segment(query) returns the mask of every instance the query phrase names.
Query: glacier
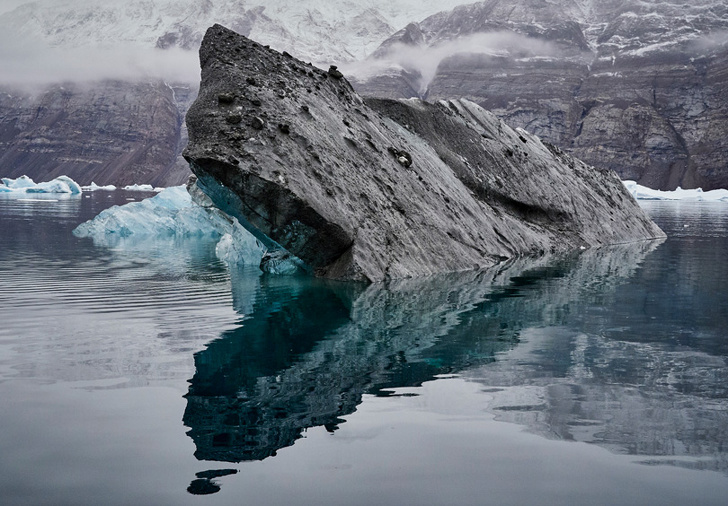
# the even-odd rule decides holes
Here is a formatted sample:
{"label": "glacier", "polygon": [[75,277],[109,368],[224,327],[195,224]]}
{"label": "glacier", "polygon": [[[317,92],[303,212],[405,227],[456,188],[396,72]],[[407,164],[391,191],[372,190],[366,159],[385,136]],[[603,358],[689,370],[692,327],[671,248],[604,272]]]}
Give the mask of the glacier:
{"label": "glacier", "polygon": [[708,191],[704,191],[700,188],[694,189],[683,189],[679,187],[673,191],[656,190],[640,185],[634,181],[630,180],[624,180],[623,184],[636,200],[667,200],[671,201],[678,200],[712,202],[728,202],[728,189],[716,189]]}
{"label": "glacier", "polygon": [[113,206],[99,213],[96,217],[77,226],[73,231],[74,236],[81,238],[91,238],[96,246],[120,249],[142,249],[146,243],[152,249],[160,240],[173,239],[209,240],[216,241],[215,252],[219,259],[229,265],[258,265],[263,272],[274,274],[293,274],[303,270],[302,262],[286,252],[270,251],[241,225],[237,220],[218,209],[208,205],[198,197],[199,191],[194,184],[189,190],[182,185],[163,189],[153,197],[119,206]]}
{"label": "glacier", "polygon": [[50,181],[38,183],[35,183],[33,179],[25,175],[15,179],[7,178],[0,178],[0,194],[11,194],[20,195],[30,193],[79,195],[83,192],[81,188],[74,180],[67,176],[60,176]]}

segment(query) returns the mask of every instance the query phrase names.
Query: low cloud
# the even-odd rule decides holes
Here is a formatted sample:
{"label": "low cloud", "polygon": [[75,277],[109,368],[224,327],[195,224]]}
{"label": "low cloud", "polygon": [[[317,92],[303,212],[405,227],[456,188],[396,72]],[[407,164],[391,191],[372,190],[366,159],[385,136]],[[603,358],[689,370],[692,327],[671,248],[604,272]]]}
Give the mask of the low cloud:
{"label": "low cloud", "polygon": [[727,46],[728,44],[728,30],[722,30],[703,35],[697,38],[693,43],[694,48],[700,51],[707,51]]}
{"label": "low cloud", "polygon": [[19,86],[35,86],[70,81],[82,83],[109,79],[137,81],[141,80],[162,79],[169,82],[181,82],[198,83],[200,79],[199,62],[197,52],[174,48],[165,50],[130,44],[104,48],[87,47],[75,48],[54,48],[41,43],[29,42],[5,33],[0,36],[0,84]]}
{"label": "low cloud", "polygon": [[385,73],[389,70],[403,70],[420,75],[418,93],[424,94],[435,76],[438,68],[442,61],[457,54],[471,54],[497,57],[501,56],[522,57],[550,57],[557,56],[559,52],[556,46],[548,41],[532,38],[509,31],[479,33],[459,38],[433,46],[415,46],[398,43],[392,44],[384,57],[362,61],[346,65],[343,70],[356,78],[365,80],[371,77]]}

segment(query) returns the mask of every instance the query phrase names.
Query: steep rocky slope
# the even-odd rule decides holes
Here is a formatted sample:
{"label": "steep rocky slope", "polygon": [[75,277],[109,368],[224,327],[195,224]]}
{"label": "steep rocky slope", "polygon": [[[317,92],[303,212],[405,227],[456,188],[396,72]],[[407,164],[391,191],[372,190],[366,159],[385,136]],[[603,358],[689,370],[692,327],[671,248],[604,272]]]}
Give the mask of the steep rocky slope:
{"label": "steep rocky slope", "polygon": [[350,67],[356,88],[364,94],[395,97],[424,96],[432,100],[454,96],[463,96],[491,110],[511,125],[527,129],[592,164],[616,170],[622,177],[636,180],[647,186],[664,189],[701,186],[705,189],[728,187],[728,89],[724,84],[728,75],[728,2],[700,0],[694,2],[617,0],[602,2],[563,0],[558,2],[489,0],[436,14],[395,34],[376,51],[368,63]]}
{"label": "steep rocky slope", "polygon": [[433,104],[417,101],[374,100],[364,103],[334,66],[327,72],[260,45],[217,24],[207,31],[200,50],[202,77],[199,96],[186,115],[190,139],[185,155],[201,187],[218,207],[236,218],[271,249],[284,248],[317,274],[328,278],[375,281],[491,266],[508,257],[567,250],[660,237],[664,234],[647,218],[613,172],[593,169],[521,130],[515,131],[472,102],[461,100]]}
{"label": "steep rocky slope", "polygon": [[137,83],[107,81],[88,86],[69,83],[51,87],[35,95],[12,90],[0,94],[0,166],[3,176],[16,177],[27,174],[46,180],[66,174],[81,184],[105,184],[111,182],[118,184],[148,183],[165,186],[179,184],[187,179],[188,169],[179,163],[180,144],[186,137],[183,127],[183,113],[178,106],[191,91],[189,87],[173,88],[161,82]]}

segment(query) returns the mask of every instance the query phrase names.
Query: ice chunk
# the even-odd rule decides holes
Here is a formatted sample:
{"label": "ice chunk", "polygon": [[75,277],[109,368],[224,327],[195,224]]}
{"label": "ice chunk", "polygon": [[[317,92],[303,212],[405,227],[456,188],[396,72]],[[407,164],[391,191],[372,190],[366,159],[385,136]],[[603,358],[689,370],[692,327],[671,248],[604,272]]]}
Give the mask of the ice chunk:
{"label": "ice chunk", "polygon": [[673,191],[654,190],[638,184],[634,181],[626,180],[623,183],[629,192],[638,200],[676,200],[701,201],[728,202],[728,190],[724,189],[718,189],[705,192],[700,188],[694,189],[683,189],[679,187]]}
{"label": "ice chunk", "polygon": [[0,186],[0,190],[4,191],[19,190],[35,186],[36,184],[33,179],[27,176],[28,175],[24,175],[16,179],[6,178],[2,178],[2,186]]}
{"label": "ice chunk", "polygon": [[115,185],[109,185],[99,186],[93,182],[89,185],[81,187],[83,191],[112,191],[117,189]]}
{"label": "ice chunk", "polygon": [[195,203],[183,185],[165,189],[155,196],[143,200],[109,208],[103,211],[93,219],[79,225],[73,232],[77,237],[91,237],[96,245],[110,247],[122,247],[128,242],[138,248],[141,240],[146,239],[154,240],[162,237],[196,238],[219,241],[216,251],[219,257],[226,262],[258,265],[265,249],[258,241],[232,218],[215,208],[204,208]]}
{"label": "ice chunk", "polygon": [[47,182],[35,183],[32,178],[26,176],[22,176],[16,179],[6,178],[2,178],[2,183],[0,186],[0,192],[5,193],[17,194],[30,193],[53,193],[75,195],[80,195],[82,191],[81,187],[73,180],[69,177],[64,175]]}
{"label": "ice chunk", "polygon": [[215,249],[216,256],[222,261],[229,265],[240,264],[252,264],[259,265],[264,252],[264,247],[246,230],[238,224],[235,219],[232,232],[224,234],[218,242]]}
{"label": "ice chunk", "polygon": [[229,222],[219,215],[212,215],[198,206],[193,206],[191,199],[183,185],[166,189],[153,197],[121,206],[114,206],[103,211],[93,219],[80,225],[74,230],[74,234],[80,237],[98,237],[112,235],[127,237],[132,235],[161,236],[179,235],[184,236],[209,236],[218,237],[224,233],[223,229],[230,226]]}
{"label": "ice chunk", "polygon": [[149,192],[154,191],[158,192],[164,190],[161,188],[156,188],[149,184],[134,184],[132,185],[128,185],[123,187],[124,190],[131,191],[147,191]]}
{"label": "ice chunk", "polygon": [[302,261],[283,249],[277,249],[275,244],[267,248],[236,220],[214,206],[210,200],[205,197],[195,183],[188,190],[183,186],[166,188],[154,197],[106,209],[93,219],[79,225],[72,233],[78,237],[91,237],[96,245],[116,248],[127,247],[139,250],[147,238],[151,249],[160,239],[179,238],[193,238],[215,241],[215,255],[229,265],[255,265],[265,272],[276,274],[290,274],[307,271],[306,267]]}
{"label": "ice chunk", "polygon": [[266,251],[260,262],[260,268],[265,272],[273,274],[281,274],[288,275],[306,271],[306,267],[302,260],[283,249]]}

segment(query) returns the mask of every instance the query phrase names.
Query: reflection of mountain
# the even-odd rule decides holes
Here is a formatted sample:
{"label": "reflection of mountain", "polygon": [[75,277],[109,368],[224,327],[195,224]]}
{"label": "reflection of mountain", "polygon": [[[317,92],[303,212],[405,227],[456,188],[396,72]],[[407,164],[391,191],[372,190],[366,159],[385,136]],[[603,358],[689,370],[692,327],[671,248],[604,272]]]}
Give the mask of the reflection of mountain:
{"label": "reflection of mountain", "polygon": [[195,356],[196,373],[190,383],[184,420],[197,447],[196,457],[202,460],[237,461],[262,459],[293,443],[307,427],[322,425],[334,431],[340,416],[354,412],[364,392],[387,396],[386,388],[418,385],[438,374],[454,372],[495,360],[495,354],[512,348],[519,341],[519,333],[528,326],[564,324],[571,305],[595,298],[608,299],[617,285],[634,273],[635,268],[655,246],[655,242],[612,248],[605,248],[567,257],[513,262],[499,269],[360,287],[304,278],[264,277],[243,276],[233,284],[244,293],[233,294],[239,311],[247,314],[241,327],[226,333]]}
{"label": "reflection of mountain", "polygon": [[592,443],[605,447],[616,453],[641,456],[644,463],[667,464],[698,469],[728,470],[728,456],[724,443],[728,438],[728,376],[725,356],[715,357],[696,350],[667,349],[662,345],[618,340],[592,333],[581,333],[569,328],[557,327],[529,335],[529,340],[539,343],[533,348],[525,346],[492,367],[476,369],[463,373],[466,377],[485,384],[494,397],[490,407],[500,420],[526,425],[532,431],[551,438]]}
{"label": "reflection of mountain", "polygon": [[651,214],[670,237],[634,275],[631,281],[616,288],[605,300],[600,294],[573,310],[557,327],[528,329],[522,333],[523,343],[487,367],[470,369],[464,376],[486,385],[493,396],[490,407],[499,419],[525,425],[534,432],[558,439],[595,443],[617,453],[633,455],[650,464],[667,464],[728,472],[728,344],[725,330],[728,325],[728,299],[717,295],[725,292],[724,282],[728,268],[728,219],[723,208],[701,204],[666,205],[654,202]]}

